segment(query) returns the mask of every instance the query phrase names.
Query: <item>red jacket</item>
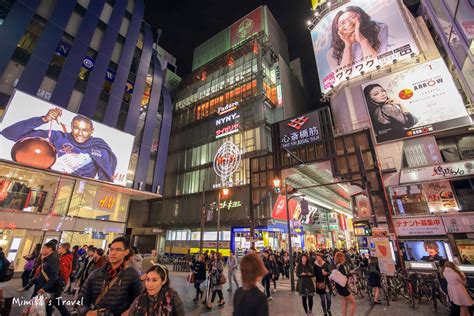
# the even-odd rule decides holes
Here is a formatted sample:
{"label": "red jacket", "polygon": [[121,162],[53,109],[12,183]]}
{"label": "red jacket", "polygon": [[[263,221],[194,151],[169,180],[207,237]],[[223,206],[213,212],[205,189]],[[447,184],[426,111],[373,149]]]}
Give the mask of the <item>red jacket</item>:
{"label": "red jacket", "polygon": [[67,283],[69,279],[72,272],[72,265],[73,257],[72,253],[68,251],[60,257],[60,274],[64,281]]}

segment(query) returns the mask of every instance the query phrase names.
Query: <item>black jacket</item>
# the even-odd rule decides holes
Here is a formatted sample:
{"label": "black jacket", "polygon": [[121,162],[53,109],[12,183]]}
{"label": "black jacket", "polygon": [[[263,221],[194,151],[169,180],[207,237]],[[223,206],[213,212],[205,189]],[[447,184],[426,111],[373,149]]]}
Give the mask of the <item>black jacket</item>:
{"label": "black jacket", "polygon": [[206,278],[206,268],[204,263],[202,262],[194,262],[192,266],[193,271],[195,274],[195,280],[198,281],[204,281]]}
{"label": "black jacket", "polygon": [[52,254],[42,259],[41,264],[41,268],[45,273],[48,277],[48,282],[41,271],[33,282],[35,286],[34,293],[36,293],[39,289],[43,289],[45,292],[52,293],[61,293],[63,284],[60,275],[60,260],[59,256],[57,252],[53,252]]}
{"label": "black jacket", "polygon": [[[143,285],[137,271],[130,267],[128,267],[121,272],[119,278],[109,290],[102,300],[95,309],[105,308],[115,315],[121,315],[121,313],[127,310],[135,299],[143,290]],[[106,284],[108,273],[107,271],[111,264],[106,264],[106,265],[93,271],[86,280],[80,291],[78,298],[79,300],[83,299],[82,304],[78,309],[79,315],[85,315],[93,306],[102,289]]]}

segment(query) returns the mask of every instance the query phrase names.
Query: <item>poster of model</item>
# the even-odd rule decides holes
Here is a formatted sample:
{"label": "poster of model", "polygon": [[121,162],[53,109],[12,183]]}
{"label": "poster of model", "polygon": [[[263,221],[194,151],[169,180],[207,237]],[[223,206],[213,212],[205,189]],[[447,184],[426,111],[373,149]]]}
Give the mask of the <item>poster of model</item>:
{"label": "poster of model", "polygon": [[423,135],[443,130],[469,125],[471,122],[462,99],[454,83],[450,73],[442,59],[436,59],[419,65],[363,84],[362,89],[372,124],[377,143],[397,140],[409,137]]}
{"label": "poster of model", "polygon": [[324,94],[341,83],[389,64],[395,60],[399,61],[415,55],[419,52],[415,41],[408,28],[397,0],[383,0],[379,1],[353,0],[335,9],[321,18],[311,32],[313,47],[315,55],[321,89]]}
{"label": "poster of model", "polygon": [[55,105],[17,90],[11,98],[4,117],[0,125],[0,159],[14,161],[18,163],[38,168],[55,170],[62,173],[109,182],[120,185],[125,185],[134,136],[93,121],[88,118],[66,110]]}

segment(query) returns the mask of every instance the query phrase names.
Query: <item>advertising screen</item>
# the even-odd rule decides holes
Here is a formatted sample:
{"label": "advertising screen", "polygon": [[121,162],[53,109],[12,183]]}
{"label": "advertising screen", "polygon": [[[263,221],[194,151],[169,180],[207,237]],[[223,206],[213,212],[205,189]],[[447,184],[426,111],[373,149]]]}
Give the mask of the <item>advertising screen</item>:
{"label": "advertising screen", "polygon": [[442,59],[436,59],[385,77],[364,83],[362,87],[365,100],[371,120],[377,143],[397,140],[408,137],[417,136],[471,124],[461,96],[458,92],[451,75]]}
{"label": "advertising screen", "polygon": [[445,248],[442,241],[435,241],[429,240],[427,241],[407,241],[403,242],[403,246],[402,250],[404,257],[405,261],[438,261],[442,259],[448,259]]}
{"label": "advertising screen", "polygon": [[230,39],[232,47],[238,44],[254,34],[262,30],[262,15],[261,6],[244,17],[240,19],[231,25],[230,30]]}
{"label": "advertising screen", "polygon": [[406,24],[397,0],[372,1],[362,0],[353,0],[335,9],[323,17],[311,31],[312,40],[322,93],[327,92],[341,83],[389,64],[395,60],[399,61],[410,57],[412,53],[418,54],[418,48]]}
{"label": "advertising screen", "polygon": [[14,161],[18,163],[38,168],[55,170],[59,172],[108,182],[125,186],[134,137],[131,135],[95,122],[86,117],[70,112],[55,105],[17,90],[12,97],[0,126],[0,159]]}

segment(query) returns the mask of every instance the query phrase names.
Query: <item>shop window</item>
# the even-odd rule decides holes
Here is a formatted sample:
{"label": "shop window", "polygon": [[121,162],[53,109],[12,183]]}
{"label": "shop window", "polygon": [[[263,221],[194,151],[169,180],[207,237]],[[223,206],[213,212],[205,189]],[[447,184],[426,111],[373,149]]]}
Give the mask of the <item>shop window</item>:
{"label": "shop window", "polygon": [[422,192],[422,188],[420,184],[416,185],[393,187],[389,188],[390,199],[392,204],[394,215],[405,215],[428,214],[429,210],[425,197]]}
{"label": "shop window", "polygon": [[67,215],[85,218],[116,221],[119,222],[125,222],[126,218],[129,201],[129,197],[125,194],[114,191],[110,191],[97,185],[89,183],[85,183],[85,181],[78,181],[74,189],[70,206]]}

